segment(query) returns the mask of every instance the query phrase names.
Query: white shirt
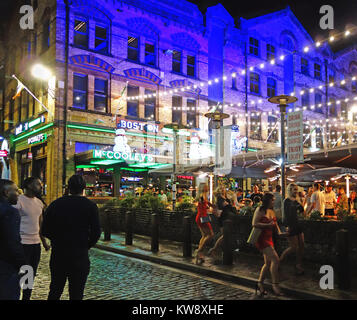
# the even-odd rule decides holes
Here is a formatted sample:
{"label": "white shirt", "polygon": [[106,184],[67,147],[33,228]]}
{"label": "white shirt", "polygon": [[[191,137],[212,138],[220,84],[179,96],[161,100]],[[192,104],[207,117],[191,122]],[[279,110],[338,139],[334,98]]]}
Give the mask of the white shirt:
{"label": "white shirt", "polygon": [[336,193],[335,195],[334,191],[332,191],[328,193],[327,192],[323,192],[324,197],[325,201],[325,209],[334,209],[334,202],[336,202]]}
{"label": "white shirt", "polygon": [[312,210],[316,210],[319,211],[323,216],[325,212],[325,201],[323,193],[319,191],[314,191],[311,197],[311,203],[315,203],[315,208]]}
{"label": "white shirt", "polygon": [[42,213],[44,206],[43,202],[36,197],[32,198],[20,194],[17,204],[13,206],[18,209],[21,217],[20,229],[21,243],[24,244],[39,244],[41,241],[39,234],[40,228],[39,223],[39,219]]}

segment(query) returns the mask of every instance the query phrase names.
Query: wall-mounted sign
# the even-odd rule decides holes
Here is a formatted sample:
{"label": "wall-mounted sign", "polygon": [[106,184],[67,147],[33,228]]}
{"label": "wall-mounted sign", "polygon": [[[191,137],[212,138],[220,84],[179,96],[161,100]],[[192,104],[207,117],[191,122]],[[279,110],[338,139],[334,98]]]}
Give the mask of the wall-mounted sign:
{"label": "wall-mounted sign", "polygon": [[194,177],[192,176],[188,176],[178,175],[177,178],[179,179],[190,180],[194,180]]}
{"label": "wall-mounted sign", "polygon": [[303,142],[303,112],[301,111],[294,112],[288,113],[287,118],[287,124],[288,128],[287,133],[287,159],[288,163],[298,163],[304,161]]}
{"label": "wall-mounted sign", "polygon": [[27,157],[29,159],[33,159],[33,155],[32,152],[28,152]]}
{"label": "wall-mounted sign", "polygon": [[241,153],[244,149],[246,145],[247,137],[243,136],[245,137],[240,136],[240,132],[239,127],[238,125],[232,125],[231,140],[231,145],[232,155],[234,156]]}
{"label": "wall-mounted sign", "polygon": [[142,180],[144,178],[140,177],[124,177],[121,179],[123,182],[127,181],[134,182],[138,182]]}
{"label": "wall-mounted sign", "polygon": [[8,153],[8,151],[6,150],[0,150],[0,157],[7,157]]}
{"label": "wall-mounted sign", "polygon": [[114,160],[120,160],[138,162],[153,162],[153,156],[148,154],[133,153],[119,152],[111,151],[93,150],[93,158],[97,159]]}
{"label": "wall-mounted sign", "polygon": [[28,144],[33,144],[45,141],[47,140],[47,135],[46,133],[42,133],[42,134],[37,135],[30,138],[28,138]]}
{"label": "wall-mounted sign", "polygon": [[135,121],[120,119],[117,118],[117,129],[129,129],[142,131],[147,132],[158,133],[159,131],[159,125],[148,123]]}
{"label": "wall-mounted sign", "polygon": [[31,121],[24,123],[21,124],[15,128],[15,135],[18,135],[29,130],[34,127],[40,124],[45,122],[46,121],[45,116],[41,116],[41,117],[35,119]]}

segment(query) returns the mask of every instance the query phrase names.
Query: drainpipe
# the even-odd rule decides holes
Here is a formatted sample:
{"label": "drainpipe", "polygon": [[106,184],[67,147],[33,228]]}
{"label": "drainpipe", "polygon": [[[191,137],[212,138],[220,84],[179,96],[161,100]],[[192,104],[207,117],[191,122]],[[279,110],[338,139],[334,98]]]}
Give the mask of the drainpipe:
{"label": "drainpipe", "polygon": [[69,30],[70,8],[70,4],[73,2],[70,0],[64,0],[66,7],[66,29],[65,52],[65,79],[64,98],[63,127],[63,151],[62,158],[63,163],[62,176],[62,189],[63,195],[65,191],[66,181],[67,152],[66,148],[67,134],[67,115],[68,101],[67,103],[68,97],[68,75],[69,53]]}

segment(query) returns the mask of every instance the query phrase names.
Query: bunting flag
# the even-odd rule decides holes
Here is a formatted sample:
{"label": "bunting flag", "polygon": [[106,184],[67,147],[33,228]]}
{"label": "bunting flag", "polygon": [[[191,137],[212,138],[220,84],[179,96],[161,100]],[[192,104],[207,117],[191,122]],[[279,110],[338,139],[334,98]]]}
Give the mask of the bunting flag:
{"label": "bunting flag", "polygon": [[12,98],[14,100],[18,97],[20,96],[21,92],[24,88],[24,86],[21,82],[17,80],[17,84],[18,82],[17,86],[16,93]]}

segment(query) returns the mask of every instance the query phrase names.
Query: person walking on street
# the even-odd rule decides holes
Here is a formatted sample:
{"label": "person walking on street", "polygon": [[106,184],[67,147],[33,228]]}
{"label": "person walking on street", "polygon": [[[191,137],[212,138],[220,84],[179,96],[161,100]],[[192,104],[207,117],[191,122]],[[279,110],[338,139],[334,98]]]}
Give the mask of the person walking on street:
{"label": "person walking on street", "polygon": [[90,262],[88,253],[89,249],[95,245],[100,237],[101,231],[99,221],[98,207],[95,203],[83,196],[83,192],[86,186],[86,183],[81,175],[73,175],[68,181],[68,186],[70,195],[62,197],[52,202],[45,212],[42,227],[42,235],[50,239],[52,248],[50,263],[51,280],[50,289],[48,300],[59,300],[63,292],[67,278],[69,283],[69,296],[70,300],[82,300],[85,286],[90,269]]}
{"label": "person walking on street", "polygon": [[19,194],[17,186],[12,181],[4,179],[0,179],[0,300],[19,300],[20,296],[20,270],[22,266],[26,265],[26,261],[24,251],[21,244],[20,231],[20,215],[17,209],[13,207],[17,202]]}
{"label": "person walking on street", "polygon": [[295,270],[297,275],[301,275],[304,274],[304,269],[302,268],[302,264],[304,249],[304,234],[301,226],[297,217],[304,212],[303,206],[297,201],[298,190],[298,186],[293,183],[289,184],[287,189],[288,197],[284,200],[283,223],[287,227],[289,247],[283,252],[280,258],[280,265],[284,260],[290,253],[295,252],[296,254],[296,263]]}
{"label": "person walking on street", "polygon": [[221,245],[224,239],[223,230],[224,221],[228,219],[231,215],[232,213],[236,213],[236,208],[234,207],[233,192],[229,192],[231,200],[227,197],[227,193],[224,187],[220,185],[215,192],[216,196],[216,205],[218,209],[219,211],[220,209],[220,214],[218,218],[218,222],[220,229],[221,234],[219,238],[217,239],[215,244],[214,247],[209,250],[208,255],[215,255],[218,249]]}
{"label": "person walking on street", "polygon": [[[24,194],[19,195],[17,203],[14,207],[19,211],[21,217],[20,230],[21,241],[24,251],[26,259],[26,264],[32,266],[34,278],[35,278],[41,255],[41,242],[47,252],[51,248],[44,237],[40,236],[40,227],[42,223],[42,215],[44,207],[44,203],[40,200],[42,193],[42,183],[38,178],[30,177],[24,181]],[[30,300],[32,291],[32,289],[23,289],[22,300]]]}
{"label": "person walking on street", "polygon": [[[323,193],[320,190],[320,184],[318,183],[314,183],[313,187],[313,191],[314,191],[311,197],[311,201],[310,205],[307,209],[306,215],[309,215],[314,209],[322,214],[322,217],[325,213],[325,202]],[[295,195],[295,201],[296,199],[297,195],[296,197]]]}
{"label": "person walking on street", "polygon": [[262,229],[261,233],[256,244],[256,246],[263,255],[264,259],[264,264],[261,269],[259,278],[256,287],[256,292],[259,290],[261,296],[268,294],[264,289],[263,283],[269,270],[270,270],[272,281],[272,286],[274,293],[278,296],[282,296],[279,286],[279,277],[278,273],[279,263],[279,257],[274,248],[274,245],[272,237],[275,228],[280,236],[282,234],[276,220],[276,218],[273,210],[274,202],[274,195],[271,193],[265,193],[262,199],[262,205],[257,208],[254,214],[252,222],[252,227]]}
{"label": "person walking on street", "polygon": [[327,185],[324,192],[323,192],[325,203],[325,216],[334,216],[335,214],[335,210],[337,202],[336,201],[336,195],[334,191],[331,189],[334,187],[330,184],[328,185]]}
{"label": "person walking on street", "polygon": [[205,245],[212,239],[214,235],[213,231],[208,214],[208,208],[213,206],[208,200],[208,186],[205,184],[199,194],[198,201],[197,209],[197,213],[195,221],[201,233],[201,237],[198,248],[196,256],[196,264],[202,264],[204,261],[203,254],[202,252]]}

